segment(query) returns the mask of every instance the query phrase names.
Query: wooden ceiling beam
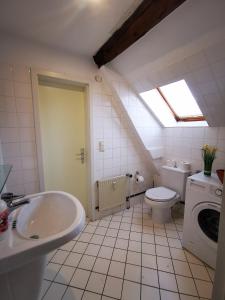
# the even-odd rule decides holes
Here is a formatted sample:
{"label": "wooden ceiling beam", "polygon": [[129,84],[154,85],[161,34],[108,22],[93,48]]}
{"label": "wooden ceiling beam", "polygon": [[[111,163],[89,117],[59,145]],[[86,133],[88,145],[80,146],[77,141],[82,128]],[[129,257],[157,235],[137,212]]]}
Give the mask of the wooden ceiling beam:
{"label": "wooden ceiling beam", "polygon": [[111,61],[124,51],[144,35],[166,17],[186,0],[143,0],[142,2],[135,11],[122,25],[106,42],[98,51],[93,57],[95,62],[99,68],[107,63]]}

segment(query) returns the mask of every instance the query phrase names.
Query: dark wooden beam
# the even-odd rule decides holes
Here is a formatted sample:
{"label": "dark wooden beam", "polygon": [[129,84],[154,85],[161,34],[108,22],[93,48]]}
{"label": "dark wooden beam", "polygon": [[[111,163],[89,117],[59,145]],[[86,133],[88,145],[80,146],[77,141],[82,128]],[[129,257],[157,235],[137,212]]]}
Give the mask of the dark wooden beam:
{"label": "dark wooden beam", "polygon": [[187,0],[143,0],[142,2],[135,11],[123,24],[106,42],[98,51],[93,57],[95,62],[99,68],[112,60],[124,51],[144,35],[173,11],[184,2]]}

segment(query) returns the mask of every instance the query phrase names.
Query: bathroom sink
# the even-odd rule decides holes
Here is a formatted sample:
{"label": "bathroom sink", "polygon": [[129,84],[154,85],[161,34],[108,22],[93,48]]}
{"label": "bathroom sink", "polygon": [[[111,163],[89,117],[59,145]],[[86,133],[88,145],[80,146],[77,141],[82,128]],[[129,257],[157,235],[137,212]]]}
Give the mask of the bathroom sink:
{"label": "bathroom sink", "polygon": [[79,202],[72,196],[68,194],[60,192],[49,192],[37,196],[32,199],[29,204],[26,205],[21,208],[18,214],[16,228],[19,234],[23,237],[29,239],[44,239],[49,237],[54,238],[59,238],[74,229],[75,229],[77,224],[79,224],[80,218],[83,214],[82,208]]}
{"label": "bathroom sink", "polygon": [[48,253],[68,242],[80,233],[85,223],[85,212],[79,200],[66,192],[50,191],[27,196],[29,203],[22,206],[16,210],[10,215],[11,221],[14,226],[10,225],[3,240],[0,240],[0,281],[1,299],[8,300],[38,300],[44,272],[46,264],[46,258]]}

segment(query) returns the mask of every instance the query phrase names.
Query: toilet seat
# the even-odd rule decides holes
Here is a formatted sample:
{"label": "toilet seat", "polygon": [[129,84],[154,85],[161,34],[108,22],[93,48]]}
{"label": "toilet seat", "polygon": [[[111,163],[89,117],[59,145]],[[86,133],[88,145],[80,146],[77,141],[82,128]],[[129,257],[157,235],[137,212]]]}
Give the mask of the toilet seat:
{"label": "toilet seat", "polygon": [[171,200],[174,199],[177,194],[176,192],[170,189],[161,186],[161,187],[152,188],[146,191],[145,195],[147,199],[158,202],[166,202]]}

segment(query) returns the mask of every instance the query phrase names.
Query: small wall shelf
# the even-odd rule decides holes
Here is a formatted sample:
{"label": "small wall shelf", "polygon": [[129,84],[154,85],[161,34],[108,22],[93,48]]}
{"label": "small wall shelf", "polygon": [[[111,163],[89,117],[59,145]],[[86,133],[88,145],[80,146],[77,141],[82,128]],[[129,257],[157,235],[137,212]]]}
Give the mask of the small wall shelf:
{"label": "small wall shelf", "polygon": [[8,177],[12,168],[12,166],[10,165],[0,165],[0,193],[1,193],[4,187]]}

